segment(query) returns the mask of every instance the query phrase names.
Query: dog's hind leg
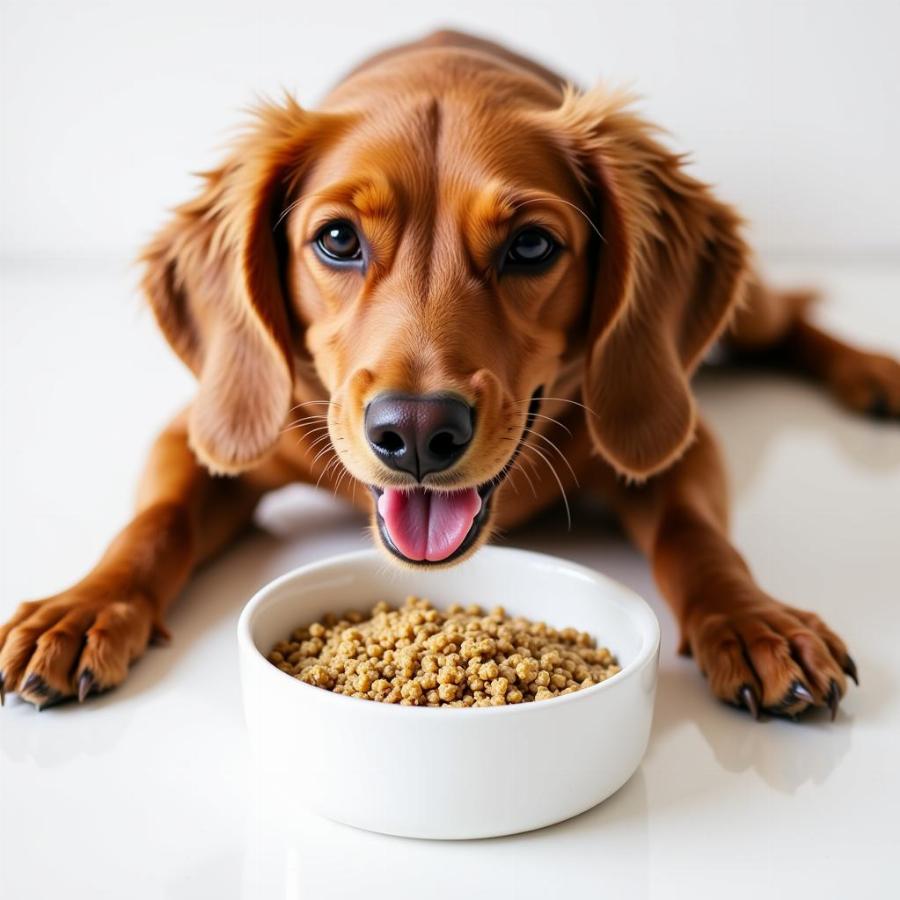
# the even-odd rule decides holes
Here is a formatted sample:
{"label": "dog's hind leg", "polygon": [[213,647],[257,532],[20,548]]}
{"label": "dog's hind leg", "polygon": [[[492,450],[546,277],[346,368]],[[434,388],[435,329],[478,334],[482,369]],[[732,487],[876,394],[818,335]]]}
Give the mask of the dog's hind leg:
{"label": "dog's hind leg", "polygon": [[900,418],[900,362],[888,356],[853,347],[812,324],[808,311],[815,298],[811,292],[778,292],[754,281],[750,286],[747,299],[735,317],[724,344],[740,359],[763,362],[804,373],[824,383],[843,404],[854,410],[883,418]]}
{"label": "dog's hind leg", "polygon": [[142,654],[153,635],[165,636],[164,615],[195,567],[223,547],[244,528],[262,494],[290,479],[273,461],[238,477],[215,477],[199,464],[189,446],[184,420],[181,416],[158,437],[151,451],[141,484],[135,516],[113,541],[97,565],[76,585],[50,598],[21,604],[10,621],[0,627],[0,691],[14,691],[40,708],[73,696],[83,699],[87,694],[113,687],[126,677],[130,663]]}

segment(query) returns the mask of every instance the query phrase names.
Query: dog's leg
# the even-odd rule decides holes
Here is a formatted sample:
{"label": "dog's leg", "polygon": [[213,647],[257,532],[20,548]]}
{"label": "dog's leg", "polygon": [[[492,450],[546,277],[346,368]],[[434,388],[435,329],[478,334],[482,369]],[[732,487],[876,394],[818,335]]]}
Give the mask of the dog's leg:
{"label": "dog's leg", "polygon": [[115,538],[95,568],[75,586],[47,599],[21,604],[10,621],[0,628],[0,684],[5,691],[16,691],[25,699],[41,707],[75,695],[82,699],[89,693],[114,687],[125,678],[130,664],[142,654],[152,636],[166,637],[163,622],[166,610],[185,583],[193,568],[225,545],[249,522],[253,509],[264,492],[288,480],[273,464],[236,478],[212,477],[196,460],[189,447],[183,419],[177,419],[155,442],[140,487],[135,517]]}
{"label": "dog's leg", "polygon": [[823,382],[839,400],[852,409],[882,418],[900,417],[900,362],[888,356],[852,347],[815,326],[809,321],[808,310],[815,297],[810,293],[773,291],[758,283],[752,283],[747,301],[738,313],[725,342],[742,358],[762,360],[806,373]]}
{"label": "dog's leg", "polygon": [[727,537],[726,481],[718,449],[709,431],[701,423],[695,443],[675,466],[641,486],[627,486],[603,474],[605,495],[611,496],[626,528],[651,561],[656,580],[680,624],[682,653],[693,655],[716,695],[725,701],[747,707],[755,716],[762,708],[773,713],[794,715],[811,706],[830,706],[833,715],[846,689],[845,673],[855,678],[855,667],[842,640],[814,614],[793,608],[772,598],[757,585],[747,565]]}

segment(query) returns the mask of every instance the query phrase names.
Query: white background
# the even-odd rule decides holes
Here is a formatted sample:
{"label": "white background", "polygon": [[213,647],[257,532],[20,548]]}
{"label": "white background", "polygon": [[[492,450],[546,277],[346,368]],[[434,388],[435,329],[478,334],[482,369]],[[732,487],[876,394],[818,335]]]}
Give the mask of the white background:
{"label": "white background", "polygon": [[[635,777],[612,799],[569,823],[521,837],[454,845],[388,839],[336,826],[294,810],[267,811],[258,801],[240,715],[234,633],[239,608],[259,586],[294,566],[370,543],[361,518],[323,493],[294,487],[267,500],[256,531],[196,577],[169,615],[173,645],[148,652],[119,690],[92,701],[40,713],[10,697],[0,715],[0,897],[18,900],[124,898],[410,898],[606,896],[621,898],[883,898],[896,881],[900,672],[896,560],[900,551],[900,428],[844,414],[817,386],[775,375],[708,372],[696,386],[703,411],[721,438],[733,486],[735,540],[767,591],[800,607],[814,609],[847,639],[860,667],[862,688],[850,690],[833,725],[824,715],[761,724],[713,700],[694,663],[676,656],[677,630],[643,560],[614,530],[578,515],[571,533],[557,514],[505,541],[575,559],[627,583],[652,602],[663,631],[658,702],[648,755]],[[829,295],[820,317],[842,334],[900,355],[900,243],[898,6],[885,2],[552,2],[380,3],[116,3],[1,0],[2,156],[0,179],[0,620],[20,601],[62,590],[81,576],[128,516],[142,457],[154,433],[194,389],[142,306],[128,262],[171,205],[191,193],[190,171],[208,166],[252,96],[287,85],[309,104],[367,49],[448,21],[502,37],[588,84],[598,75],[633,81],[648,97],[646,108],[696,156],[698,170],[749,215],[773,276],[780,284],[819,283]]]}
{"label": "white background", "polygon": [[275,94],[284,86],[311,106],[348,67],[372,50],[447,23],[505,40],[587,86],[601,78],[633,84],[646,97],[645,110],[673,133],[675,145],[694,154],[698,170],[751,219],[758,245],[765,250],[881,255],[900,253],[900,67],[900,5],[892,0],[510,0],[457,0],[453,2],[329,0],[157,0],[150,2],[2,0],[2,248],[5,253],[34,255],[133,254],[161,220],[164,208],[186,198],[193,188],[188,173],[208,167],[256,94]]}

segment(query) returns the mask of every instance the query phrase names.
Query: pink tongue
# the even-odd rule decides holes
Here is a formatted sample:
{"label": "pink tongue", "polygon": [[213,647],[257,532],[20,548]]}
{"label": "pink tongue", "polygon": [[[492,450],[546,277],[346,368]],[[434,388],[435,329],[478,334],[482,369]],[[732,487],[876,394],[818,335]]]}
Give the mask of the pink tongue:
{"label": "pink tongue", "polygon": [[481,499],[475,487],[449,492],[443,492],[420,489],[408,491],[387,487],[378,499],[377,507],[393,544],[407,559],[418,560],[441,561],[453,554],[461,545],[481,507]]}

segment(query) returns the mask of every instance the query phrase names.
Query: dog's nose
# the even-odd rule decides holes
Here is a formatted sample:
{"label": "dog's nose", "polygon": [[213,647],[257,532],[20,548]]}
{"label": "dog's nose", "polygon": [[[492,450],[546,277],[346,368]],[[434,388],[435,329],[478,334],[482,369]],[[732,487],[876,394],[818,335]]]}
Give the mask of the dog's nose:
{"label": "dog's nose", "polygon": [[368,404],[365,413],[365,433],[370,446],[377,457],[389,467],[410,473],[419,481],[428,474],[442,471],[450,467],[462,456],[473,436],[473,409],[461,399],[443,394],[409,395],[396,393],[385,393],[377,396]]}

